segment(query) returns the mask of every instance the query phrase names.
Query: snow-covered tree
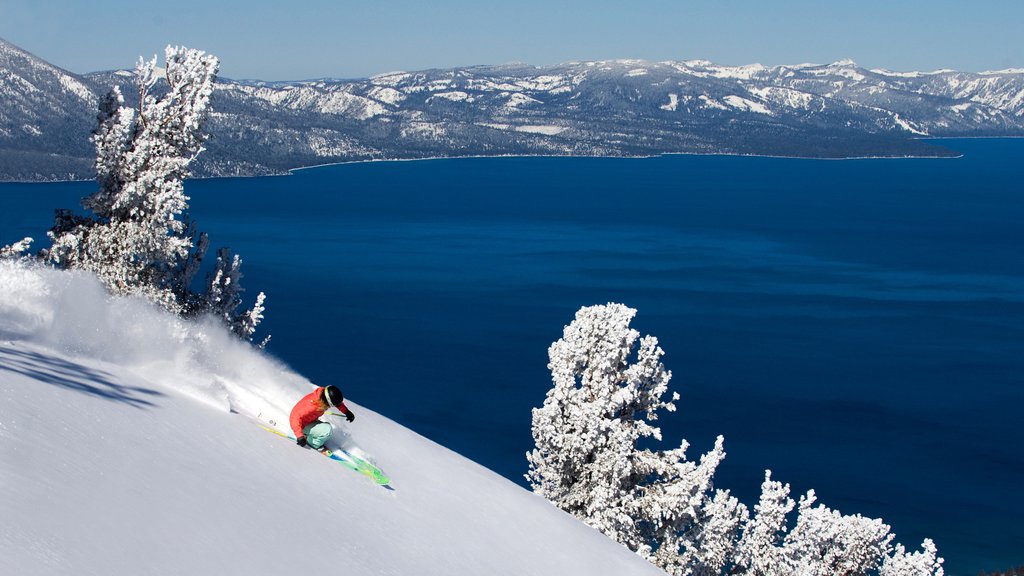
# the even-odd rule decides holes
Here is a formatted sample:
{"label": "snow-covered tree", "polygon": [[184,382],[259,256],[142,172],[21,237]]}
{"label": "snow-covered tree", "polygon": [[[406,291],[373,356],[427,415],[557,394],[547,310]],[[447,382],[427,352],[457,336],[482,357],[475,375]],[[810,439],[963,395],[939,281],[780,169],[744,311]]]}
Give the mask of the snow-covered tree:
{"label": "snow-covered tree", "polygon": [[696,522],[699,529],[687,531],[683,539],[684,552],[675,561],[680,570],[668,572],[676,574],[690,574],[694,576],[712,576],[722,574],[732,562],[736,543],[740,529],[749,517],[749,510],[738,499],[730,495],[729,490],[717,490],[712,500],[705,500]]}
{"label": "snow-covered tree", "polygon": [[[715,530],[724,535],[732,535],[731,523],[743,515],[726,493],[713,500],[711,479],[724,454],[721,437],[712,451],[702,457],[699,463],[686,460],[687,443],[667,452],[639,448],[637,443],[646,438],[661,439],[660,429],[652,425],[661,409],[673,411],[677,393],[664,400],[671,374],[660,361],[664,353],[653,336],[642,337],[628,326],[637,311],[617,303],[583,308],[548,351],[553,384],[542,407],[533,410],[533,432],[536,448],[526,455],[530,465],[527,477],[534,491],[614,539],[664,567],[682,565],[680,558],[693,559],[702,554],[689,546],[710,539]],[[700,537],[695,530],[701,517],[718,522],[716,528]],[[705,561],[716,562],[711,552]],[[707,541],[710,550],[719,543]]]}
{"label": "snow-covered tree", "polygon": [[[209,244],[205,233],[197,237],[194,225],[182,216],[189,203],[182,187],[191,163],[201,151],[207,136],[204,130],[219,62],[217,58],[197,50],[168,46],[165,52],[164,85],[157,90],[159,78],[156,57],[147,61],[140,59],[135,71],[138,108],[127,107],[117,86],[99,103],[98,126],[92,138],[97,154],[95,165],[99,189],[81,203],[92,215],[81,216],[59,209],[54,227],[48,232],[53,244],[45,255],[58,266],[88,270],[96,274],[110,291],[118,295],[141,294],[177,313],[192,314],[209,310],[224,318],[237,333],[248,339],[262,315],[262,293],[257,308],[237,314],[222,301],[193,293],[190,286]],[[237,268],[229,296],[235,308],[240,305]]]}
{"label": "snow-covered tree", "polygon": [[652,527],[651,539],[657,546],[652,550],[639,549],[640,554],[670,574],[677,576],[718,576],[731,563],[740,528],[748,516],[748,509],[726,490],[712,491],[712,475],[724,455],[720,436],[714,450],[703,456],[699,465],[692,468],[691,474],[664,481],[659,479],[648,488],[648,496],[655,501],[656,510],[648,510],[637,516]]}
{"label": "snow-covered tree", "polygon": [[[661,440],[660,430],[651,424],[662,409],[674,411],[677,393],[664,400],[671,374],[661,363],[663,353],[655,337],[641,335],[628,326],[637,311],[620,304],[581,308],[548,352],[553,385],[541,407],[533,410],[533,432],[536,448],[526,455],[530,466],[527,478],[535,492],[674,575],[683,576],[942,576],[941,561],[932,542],[926,539],[921,552],[907,553],[902,545],[893,546],[890,528],[880,520],[846,515],[818,504],[813,490],[800,498],[799,505],[790,497],[790,485],[773,480],[770,471],[766,471],[760,498],[752,513],[726,490],[714,489],[713,475],[725,456],[722,437],[697,463],[686,459],[687,441],[682,441],[679,448],[663,451],[639,448],[639,441]],[[787,518],[797,508],[793,530],[788,529]]]}
{"label": "snow-covered tree", "polygon": [[836,575],[865,576],[876,572],[889,549],[893,537],[888,526],[879,519],[871,519],[858,515],[845,515],[821,505],[815,506],[816,497],[812,489],[800,499],[796,524],[791,532],[786,536],[783,547],[788,561],[795,569],[796,574],[811,576],[832,576]]}
{"label": "snow-covered tree", "polygon": [[902,545],[892,546],[893,537],[888,526],[879,519],[871,519],[858,515],[845,515],[822,505],[814,506],[817,497],[812,489],[800,499],[795,526],[788,532],[787,517],[797,504],[789,497],[791,486],[772,480],[770,471],[766,471],[759,503],[755,507],[755,515],[746,523],[736,551],[732,573],[753,576],[867,576],[877,574],[881,576],[942,576],[941,558],[937,558],[934,544],[929,540],[924,541],[923,552],[908,554]]}
{"label": "snow-covered tree", "polygon": [[188,201],[183,191],[183,180],[188,174],[188,165],[201,150],[205,135],[202,129],[207,115],[218,63],[217,59],[199,51],[169,46],[166,51],[166,93],[158,97],[152,93],[158,79],[155,57],[148,61],[140,60],[135,73],[139,99],[138,110],[125,106],[123,96],[116,87],[100,102],[97,129],[92,137],[97,153],[95,165],[99,190],[83,200],[83,206],[92,212],[93,217],[78,217],[62,210],[50,235],[53,241],[49,256],[55,262],[66,267],[86,269],[96,274],[113,293],[120,294],[143,294],[178,312],[185,307],[173,289],[179,265],[188,259],[193,244],[180,217]]}
{"label": "snow-covered tree", "polygon": [[754,514],[745,525],[736,550],[735,563],[739,573],[754,576],[780,576],[788,573],[781,547],[782,536],[786,529],[786,517],[793,509],[796,503],[789,497],[790,486],[771,479],[771,471],[767,470],[765,475],[759,501],[754,508]]}
{"label": "snow-covered tree", "polygon": [[[644,410],[639,395],[640,389],[629,382],[629,357],[640,334],[628,326],[636,311],[621,305],[611,304],[580,309],[573,323],[565,327],[563,337],[548,348],[553,385],[542,407],[533,410],[533,434],[537,448],[527,455],[530,466],[528,476],[534,491],[608,535],[622,541],[634,527],[633,519],[627,514],[626,501],[637,496],[637,484],[654,471],[649,455],[637,450],[636,441],[657,433],[647,422],[630,417]],[[638,379],[640,367],[648,368],[642,385],[649,390],[666,387],[669,375],[652,355],[661,355],[654,339],[647,339],[643,358],[631,372]],[[664,403],[648,392],[646,412],[655,419],[658,407],[670,409],[671,403]]]}
{"label": "snow-covered tree", "polygon": [[26,237],[20,241],[4,246],[0,246],[0,259],[13,259],[24,258],[27,251],[28,251],[33,240],[31,237]]}
{"label": "snow-covered tree", "polygon": [[235,312],[241,303],[241,279],[243,275],[241,271],[241,258],[236,254],[232,256],[228,248],[220,248],[218,252],[216,266],[209,276],[207,290],[200,305],[204,309],[221,318],[236,334],[245,339],[250,339],[263,317],[265,295],[261,292],[257,297],[253,308],[240,314]]}
{"label": "snow-covered tree", "polygon": [[943,559],[937,556],[937,549],[933,541],[929,539],[925,539],[922,544],[922,551],[910,553],[900,544],[896,545],[894,553],[885,558],[878,576],[944,576],[944,571],[942,567]]}

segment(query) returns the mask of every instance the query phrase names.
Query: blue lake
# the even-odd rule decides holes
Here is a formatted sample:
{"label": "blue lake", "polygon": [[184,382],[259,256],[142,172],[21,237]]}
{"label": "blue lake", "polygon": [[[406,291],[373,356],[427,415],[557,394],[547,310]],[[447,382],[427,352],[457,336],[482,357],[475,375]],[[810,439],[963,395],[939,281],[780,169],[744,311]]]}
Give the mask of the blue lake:
{"label": "blue lake", "polygon": [[[660,338],[680,410],[659,420],[668,447],[688,438],[695,459],[724,434],[728,454],[715,479],[753,507],[766,467],[798,494],[814,487],[822,503],[842,511],[884,518],[908,549],[933,537],[951,575],[1024,565],[1024,427],[1024,140],[954,140],[941,143],[964,153],[960,159],[826,161],[712,156],[676,156],[648,159],[514,158],[352,164],[298,171],[290,177],[190,181],[191,213],[216,247],[226,245],[242,255],[250,299],[260,290],[267,292],[267,318],[260,331],[274,335],[268,350],[319,384],[337,383],[349,397],[524,485],[525,452],[532,447],[530,409],[541,404],[550,385],[546,351],[580,306],[620,301],[639,310],[632,327]],[[0,244],[30,235],[43,240],[55,207],[75,207],[93,183],[0,186]]]}

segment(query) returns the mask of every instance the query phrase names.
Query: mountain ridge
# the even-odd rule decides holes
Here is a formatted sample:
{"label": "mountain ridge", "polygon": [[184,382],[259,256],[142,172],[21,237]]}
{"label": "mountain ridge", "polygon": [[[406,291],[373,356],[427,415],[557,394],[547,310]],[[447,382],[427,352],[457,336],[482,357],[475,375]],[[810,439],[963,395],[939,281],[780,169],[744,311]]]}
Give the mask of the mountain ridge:
{"label": "mountain ridge", "polygon": [[[572,62],[548,66],[513,63],[385,73],[359,79],[326,78],[298,81],[218,80],[206,152],[196,163],[195,176],[249,176],[287,173],[291,169],[350,161],[510,155],[647,156],[670,153],[727,154],[822,158],[952,156],[957,153],[922,141],[920,137],[1024,136],[1024,73],[1013,69],[995,72],[898,72],[863,69],[850,59],[824,64],[722,66],[706,60],[650,61],[622,59]],[[0,180],[90,179],[92,151],[87,139],[94,125],[95,101],[115,84],[127,89],[132,77],[121,69],[78,75],[64,71],[0,39],[0,92],[5,103],[0,112]],[[135,90],[122,90],[130,101]]]}

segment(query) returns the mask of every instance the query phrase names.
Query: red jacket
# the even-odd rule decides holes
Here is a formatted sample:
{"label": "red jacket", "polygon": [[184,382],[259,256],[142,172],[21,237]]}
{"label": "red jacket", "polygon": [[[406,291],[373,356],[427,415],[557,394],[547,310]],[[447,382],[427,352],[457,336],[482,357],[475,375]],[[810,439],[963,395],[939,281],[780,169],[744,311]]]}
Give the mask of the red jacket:
{"label": "red jacket", "polygon": [[[290,414],[290,425],[297,439],[304,435],[303,429],[310,424],[318,420],[330,407],[324,399],[323,396],[324,387],[318,387],[312,392],[301,399],[293,408]],[[348,414],[348,408],[342,403],[338,408],[344,414]]]}

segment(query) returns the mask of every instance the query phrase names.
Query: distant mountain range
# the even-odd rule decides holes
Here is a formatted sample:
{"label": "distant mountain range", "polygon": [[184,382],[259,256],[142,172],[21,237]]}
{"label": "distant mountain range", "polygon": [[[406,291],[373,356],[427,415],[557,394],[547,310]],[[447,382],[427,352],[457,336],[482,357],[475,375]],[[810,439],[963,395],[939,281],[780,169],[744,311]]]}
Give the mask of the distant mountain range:
{"label": "distant mountain range", "polygon": [[[705,61],[654,62],[620,60],[567,63],[555,66],[506,65],[389,73],[365,79],[282,82],[220,80],[214,95],[208,150],[196,161],[195,174],[201,176],[278,174],[297,167],[356,160],[467,156],[536,155],[636,156],[666,153],[737,154],[835,158],[873,156],[947,156],[955,153],[919,137],[1024,136],[1024,70],[975,73],[948,71],[903,73],[859,68],[853,61],[785,66],[721,66]],[[97,99],[114,85],[129,86],[133,76],[126,70],[73,75],[0,39],[0,180],[90,179],[93,150],[88,138],[95,123]]]}

